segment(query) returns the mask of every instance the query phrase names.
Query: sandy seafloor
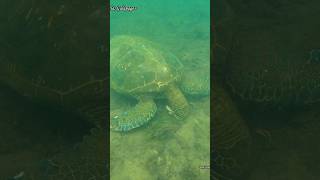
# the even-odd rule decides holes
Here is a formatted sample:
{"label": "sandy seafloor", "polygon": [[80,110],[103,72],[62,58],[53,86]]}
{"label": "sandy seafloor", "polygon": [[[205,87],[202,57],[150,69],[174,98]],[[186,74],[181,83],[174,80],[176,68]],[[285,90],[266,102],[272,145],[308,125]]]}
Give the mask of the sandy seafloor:
{"label": "sandy seafloor", "polygon": [[[200,166],[210,165],[210,103],[209,96],[201,97],[190,97],[186,96],[192,108],[190,114],[187,118],[180,121],[169,114],[165,107],[167,102],[165,99],[155,100],[158,106],[158,110],[154,118],[145,126],[128,133],[111,132],[110,136],[111,140],[111,180],[118,180],[209,180],[210,169],[201,169]],[[210,19],[209,6],[208,1],[195,2],[181,1],[152,1],[148,2],[130,1],[111,1],[111,5],[126,4],[132,6],[137,6],[138,9],[132,12],[112,12],[110,17],[111,37],[124,34],[144,37],[156,43],[179,58],[186,68],[188,73],[196,71],[208,72],[204,77],[209,75],[209,65]],[[111,94],[111,112],[120,109],[127,109],[130,105],[134,105],[134,101],[118,94],[113,91]]]}
{"label": "sandy seafloor", "polygon": [[[111,132],[111,179],[118,180],[133,179],[131,180],[139,179],[143,180],[156,179],[175,179],[179,180],[188,179],[209,179],[209,169],[199,169],[200,166],[209,165],[210,162],[209,141],[210,136],[209,131],[209,101],[207,97],[196,101],[189,101],[193,109],[189,117],[182,122],[178,122],[174,117],[169,115],[166,110],[163,102],[158,102],[158,111],[155,118],[147,125],[129,133],[123,133]],[[118,96],[118,100],[113,106],[115,109],[127,106]],[[117,102],[123,102],[122,106]]]}

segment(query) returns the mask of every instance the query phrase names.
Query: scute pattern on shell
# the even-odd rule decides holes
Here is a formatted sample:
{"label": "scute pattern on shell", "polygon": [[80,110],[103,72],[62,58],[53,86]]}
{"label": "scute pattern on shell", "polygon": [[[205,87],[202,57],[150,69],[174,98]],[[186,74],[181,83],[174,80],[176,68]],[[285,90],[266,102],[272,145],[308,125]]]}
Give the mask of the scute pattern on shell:
{"label": "scute pattern on shell", "polygon": [[155,44],[143,38],[132,36],[122,35],[112,38],[110,45],[112,50],[110,56],[111,62],[111,84],[112,88],[121,93],[132,95],[141,93],[143,94],[163,91],[170,83],[174,83],[179,80],[180,80],[182,65],[176,57],[170,53],[162,50]]}

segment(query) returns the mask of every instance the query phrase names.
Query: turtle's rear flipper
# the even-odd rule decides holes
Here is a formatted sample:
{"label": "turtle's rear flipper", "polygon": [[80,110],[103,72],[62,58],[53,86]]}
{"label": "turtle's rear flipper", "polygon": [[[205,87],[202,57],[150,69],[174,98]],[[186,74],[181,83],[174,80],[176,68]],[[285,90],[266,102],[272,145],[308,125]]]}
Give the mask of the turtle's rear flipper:
{"label": "turtle's rear flipper", "polygon": [[174,114],[176,118],[181,119],[185,118],[188,115],[189,111],[189,105],[186,99],[180,90],[176,86],[172,85],[170,85],[166,91],[166,95],[169,101],[169,105],[170,111]]}
{"label": "turtle's rear flipper", "polygon": [[153,99],[149,98],[140,98],[138,103],[132,108],[127,111],[116,113],[115,114],[111,113],[110,126],[111,130],[118,131],[128,131],[141,126],[147,123],[155,114],[157,110],[156,104],[154,103]]}

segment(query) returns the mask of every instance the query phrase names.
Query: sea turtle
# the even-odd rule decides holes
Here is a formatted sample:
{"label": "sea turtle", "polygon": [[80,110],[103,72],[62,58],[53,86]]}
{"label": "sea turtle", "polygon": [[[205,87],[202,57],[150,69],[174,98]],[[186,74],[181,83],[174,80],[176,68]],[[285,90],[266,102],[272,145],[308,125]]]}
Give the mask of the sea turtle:
{"label": "sea turtle", "polygon": [[263,6],[250,1],[248,7],[258,7],[264,10],[259,12],[242,9],[238,10],[237,29],[234,37],[234,44],[228,60],[227,70],[225,74],[227,83],[233,93],[237,95],[240,99],[274,109],[282,109],[290,107],[299,107],[303,105],[315,103],[320,101],[320,67],[319,60],[320,38],[319,33],[320,25],[317,20],[320,15],[319,1],[313,1],[303,2],[290,1],[274,4],[266,1]]}
{"label": "sea turtle", "polygon": [[185,97],[176,84],[180,80],[183,66],[179,60],[172,54],[160,49],[158,45],[148,40],[141,37],[125,35],[119,35],[111,39],[110,48],[111,49],[110,58],[111,88],[115,90],[116,92],[134,97],[138,101],[136,105],[127,111],[121,112],[111,117],[111,129],[118,131],[127,131],[141,126],[153,118],[157,110],[157,107],[153,99],[161,93],[164,93],[169,102],[168,110],[180,119],[187,117],[189,105]]}

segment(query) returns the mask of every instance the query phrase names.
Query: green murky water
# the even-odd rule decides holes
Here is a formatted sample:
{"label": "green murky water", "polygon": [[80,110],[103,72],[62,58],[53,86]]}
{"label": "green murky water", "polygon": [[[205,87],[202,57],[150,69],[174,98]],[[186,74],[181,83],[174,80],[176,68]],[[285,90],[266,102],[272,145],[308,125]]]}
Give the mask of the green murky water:
{"label": "green murky water", "polygon": [[[29,89],[22,85],[17,94],[15,87],[21,85],[8,79],[9,85],[4,83],[0,88],[0,179],[16,178],[33,179],[41,179],[38,175],[41,174],[42,179],[62,179],[87,179],[91,178],[104,179],[107,173],[106,162],[106,129],[102,128],[93,132],[93,136],[87,137],[94,125],[75,113],[53,108],[56,104],[37,103],[23,96]],[[90,1],[91,4],[76,1],[31,1],[2,1],[0,7],[3,11],[0,15],[0,33],[10,35],[0,40],[1,47],[0,60],[2,64],[17,62],[22,67],[30,67],[28,75],[32,76],[40,74],[47,75],[47,69],[54,75],[78,79],[82,75],[87,77],[87,73],[77,74],[81,68],[93,62],[99,61],[99,67],[93,67],[99,75],[104,74],[105,67],[100,66],[105,60],[100,57],[105,57],[105,43],[101,34],[105,34],[105,26],[106,18],[104,13],[105,1]],[[184,94],[190,107],[189,115],[182,119],[176,118],[168,106],[168,101],[164,98],[156,99],[157,111],[154,117],[145,125],[127,133],[111,132],[111,168],[111,179],[118,180],[187,179],[209,179],[210,150],[209,146],[210,134],[209,127],[210,101],[208,95],[197,96]],[[172,1],[130,1],[113,1],[112,5],[126,5],[136,7],[135,11],[127,12],[111,12],[111,38],[120,35],[141,36],[159,45],[160,49],[171,53],[166,55],[177,58],[184,66],[184,74],[188,74],[187,85],[194,88],[207,89],[209,85],[209,26],[210,22],[209,1],[205,0],[197,2]],[[123,111],[131,107],[136,103],[135,99],[121,94],[111,90],[111,111]],[[0,76],[2,80],[15,73],[2,66]],[[39,61],[46,68],[40,68],[30,62]],[[32,84],[31,78],[20,76],[28,84]],[[60,164],[52,164],[53,157],[58,157]],[[56,80],[56,76],[49,76],[49,82]],[[60,64],[54,60],[62,61],[63,68],[57,68]],[[66,64],[70,66],[67,74],[64,70]],[[73,80],[65,80],[72,85]],[[47,97],[39,95],[39,99]],[[83,62],[77,66],[76,62]],[[50,63],[56,65],[51,68]],[[90,80],[95,77],[90,75]]]}
{"label": "green murky water", "polygon": [[[188,116],[182,119],[178,119],[168,111],[168,100],[165,98],[154,99],[157,106],[157,111],[152,119],[144,125],[128,132],[119,132],[111,131],[110,163],[111,179],[114,180],[165,180],[202,180],[209,179],[210,171],[206,168],[210,163],[210,128],[209,107],[210,103],[209,96],[194,96],[185,94],[187,100],[191,108]],[[110,2],[112,7],[110,18],[110,24],[111,40],[120,35],[138,36],[147,39],[178,58],[184,66],[184,73],[202,72],[201,74],[202,80],[209,79],[209,68],[210,60],[209,56],[210,40],[210,2],[206,0],[198,1],[124,1],[114,0]],[[129,110],[136,104],[136,100],[130,96],[126,96],[111,89],[111,116],[116,112]],[[192,84],[192,82],[199,83],[198,79],[190,78],[186,81]],[[115,9],[126,6],[126,11],[120,11]],[[116,47],[111,47],[111,53]],[[209,87],[209,81],[205,81],[208,87]],[[188,77],[194,77],[194,74]]]}

